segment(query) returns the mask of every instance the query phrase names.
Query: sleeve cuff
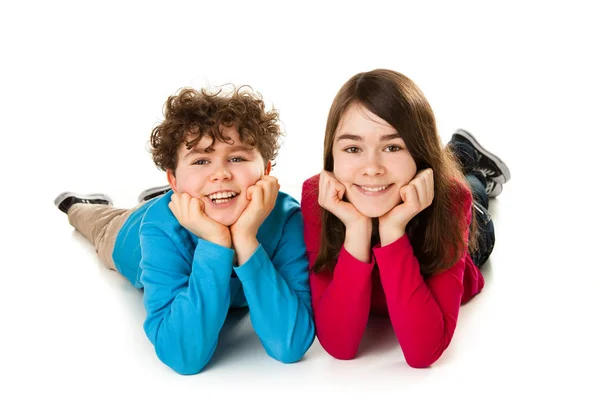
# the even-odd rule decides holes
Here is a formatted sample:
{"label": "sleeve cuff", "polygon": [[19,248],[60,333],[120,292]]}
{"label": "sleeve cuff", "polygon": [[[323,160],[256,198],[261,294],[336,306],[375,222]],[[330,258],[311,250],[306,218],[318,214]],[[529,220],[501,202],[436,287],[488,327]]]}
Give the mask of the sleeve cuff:
{"label": "sleeve cuff", "polygon": [[[235,253],[233,249],[224,247],[206,240],[199,238],[195,251],[194,258],[202,260],[202,264],[216,267],[212,269],[218,274],[221,275],[223,279],[229,279],[231,276],[231,270],[233,267]],[[222,266],[225,266],[229,268],[223,268]]]}
{"label": "sleeve cuff", "polygon": [[348,252],[343,245],[342,245],[334,273],[341,270],[348,271],[352,274],[370,276],[374,266],[375,262],[373,257],[371,257],[371,261],[367,263],[361,261],[357,259]]}
{"label": "sleeve cuff", "polygon": [[383,260],[387,260],[392,259],[407,253],[413,254],[413,249],[407,234],[406,233],[395,241],[383,247],[379,244],[373,248],[374,257],[378,260],[378,265],[386,264],[381,262]]}
{"label": "sleeve cuff", "polygon": [[263,247],[260,243],[256,249],[249,259],[243,264],[239,266],[234,268],[235,273],[242,282],[254,279],[254,277],[260,273],[263,268],[262,267],[264,263],[270,260]]}

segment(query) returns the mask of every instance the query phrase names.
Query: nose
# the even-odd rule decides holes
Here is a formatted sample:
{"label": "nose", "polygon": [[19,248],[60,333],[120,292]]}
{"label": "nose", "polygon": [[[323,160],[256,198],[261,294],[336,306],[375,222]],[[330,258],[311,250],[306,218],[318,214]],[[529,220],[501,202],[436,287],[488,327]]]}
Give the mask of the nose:
{"label": "nose", "polygon": [[213,182],[216,182],[224,180],[229,180],[233,177],[228,167],[228,164],[224,164],[216,165],[210,176],[210,180]]}
{"label": "nose", "polygon": [[368,176],[377,176],[385,174],[385,168],[378,155],[376,154],[372,154],[367,157],[363,166],[363,175]]}

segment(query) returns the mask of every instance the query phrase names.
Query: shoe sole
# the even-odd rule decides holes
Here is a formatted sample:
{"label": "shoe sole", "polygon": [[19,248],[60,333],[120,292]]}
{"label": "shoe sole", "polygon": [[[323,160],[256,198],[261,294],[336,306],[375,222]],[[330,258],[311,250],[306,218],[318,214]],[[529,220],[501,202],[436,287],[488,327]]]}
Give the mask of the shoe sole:
{"label": "shoe sole", "polygon": [[459,129],[454,133],[466,139],[481,153],[496,163],[502,173],[500,177],[495,179],[490,178],[498,183],[503,184],[509,181],[511,177],[510,171],[507,166],[499,157],[485,149],[476,139],[474,136],[467,131],[463,129]]}
{"label": "shoe sole", "polygon": [[165,191],[165,192],[171,189],[171,185],[165,185],[163,186],[155,187],[142,191],[138,197],[138,203],[139,203],[143,202],[145,198],[152,194],[159,192]]}
{"label": "shoe sole", "polygon": [[107,201],[111,207],[113,205],[113,201],[108,195],[100,193],[96,194],[82,195],[77,193],[71,192],[63,192],[57,196],[57,197],[54,201],[55,206],[57,207],[66,199],[70,197],[75,197],[88,200],[95,200],[99,199]]}

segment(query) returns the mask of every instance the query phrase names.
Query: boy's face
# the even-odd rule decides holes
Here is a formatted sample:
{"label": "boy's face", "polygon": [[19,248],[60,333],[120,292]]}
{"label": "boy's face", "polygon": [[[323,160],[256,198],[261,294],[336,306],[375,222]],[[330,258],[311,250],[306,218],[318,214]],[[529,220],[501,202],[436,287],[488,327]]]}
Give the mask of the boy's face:
{"label": "boy's face", "polygon": [[256,183],[265,174],[269,174],[271,163],[265,168],[264,160],[256,148],[250,147],[240,142],[239,133],[235,127],[222,127],[223,136],[231,138],[232,144],[215,141],[209,152],[204,151],[211,145],[212,138],[205,136],[189,151],[183,143],[178,152],[178,163],[174,175],[170,169],[167,173],[169,182],[174,191],[187,193],[191,196],[200,199],[204,202],[206,216],[226,226],[230,226],[236,222],[249,203],[246,192],[248,188]]}

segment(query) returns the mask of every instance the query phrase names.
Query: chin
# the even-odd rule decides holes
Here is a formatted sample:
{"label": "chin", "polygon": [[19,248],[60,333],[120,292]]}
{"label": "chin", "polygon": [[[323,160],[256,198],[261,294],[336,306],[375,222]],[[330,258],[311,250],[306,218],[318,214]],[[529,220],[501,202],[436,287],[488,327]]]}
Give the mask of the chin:
{"label": "chin", "polygon": [[384,215],[392,209],[394,207],[383,208],[385,207],[375,207],[371,205],[356,206],[355,204],[355,206],[360,213],[369,218],[378,218]]}
{"label": "chin", "polygon": [[239,215],[234,216],[230,215],[226,215],[212,216],[207,214],[210,218],[222,225],[229,227],[235,223],[238,219]]}

